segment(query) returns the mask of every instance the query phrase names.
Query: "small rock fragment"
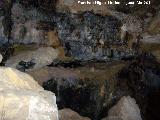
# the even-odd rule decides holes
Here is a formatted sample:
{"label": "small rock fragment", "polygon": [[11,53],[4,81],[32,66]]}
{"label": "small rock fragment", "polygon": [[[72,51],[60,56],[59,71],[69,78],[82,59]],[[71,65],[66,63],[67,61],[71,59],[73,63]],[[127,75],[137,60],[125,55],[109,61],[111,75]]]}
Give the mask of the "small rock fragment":
{"label": "small rock fragment", "polygon": [[63,110],[59,110],[59,120],[92,120],[90,119],[89,118],[80,116],[79,114],[75,112],[70,109],[61,109]]}

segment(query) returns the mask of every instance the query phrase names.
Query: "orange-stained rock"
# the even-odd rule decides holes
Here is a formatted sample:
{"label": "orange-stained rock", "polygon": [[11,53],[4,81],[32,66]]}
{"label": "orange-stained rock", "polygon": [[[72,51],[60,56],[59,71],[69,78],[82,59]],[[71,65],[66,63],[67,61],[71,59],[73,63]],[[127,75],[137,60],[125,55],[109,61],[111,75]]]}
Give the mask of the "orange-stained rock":
{"label": "orange-stained rock", "polygon": [[54,46],[52,47],[56,48],[60,46],[60,40],[59,40],[57,32],[54,30],[55,31],[51,31],[47,32],[47,39],[49,43],[49,45]]}

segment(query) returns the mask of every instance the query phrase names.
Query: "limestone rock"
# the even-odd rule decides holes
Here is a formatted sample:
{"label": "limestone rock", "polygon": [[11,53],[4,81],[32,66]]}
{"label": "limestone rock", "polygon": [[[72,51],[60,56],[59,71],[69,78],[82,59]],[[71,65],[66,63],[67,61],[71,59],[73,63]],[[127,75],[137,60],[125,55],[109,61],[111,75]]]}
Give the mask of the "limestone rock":
{"label": "limestone rock", "polygon": [[56,59],[58,56],[58,50],[54,49],[50,47],[42,47],[38,49],[39,50],[25,52],[23,53],[19,53],[21,54],[11,57],[8,61],[7,59],[6,66],[15,68],[24,67],[18,63],[22,62],[20,61],[27,62],[33,62],[33,66],[30,68],[28,69],[38,69],[43,67],[52,63],[54,59]]}
{"label": "limestone rock", "polygon": [[129,96],[127,97],[122,97],[120,101],[113,107],[109,110],[108,117],[105,119],[102,120],[142,120],[140,113],[140,112],[139,108],[134,99]]}
{"label": "limestone rock", "polygon": [[34,79],[30,76],[15,69],[11,68],[1,67],[0,70],[0,75],[1,73],[0,80],[0,110],[2,114],[0,114],[0,115],[2,119],[11,120],[58,120],[58,112],[56,102],[56,98],[54,94],[48,91],[46,91],[36,83]]}
{"label": "limestone rock", "polygon": [[61,109],[63,110],[59,110],[59,120],[91,120],[89,118],[80,116],[79,114],[75,112],[70,109]]}

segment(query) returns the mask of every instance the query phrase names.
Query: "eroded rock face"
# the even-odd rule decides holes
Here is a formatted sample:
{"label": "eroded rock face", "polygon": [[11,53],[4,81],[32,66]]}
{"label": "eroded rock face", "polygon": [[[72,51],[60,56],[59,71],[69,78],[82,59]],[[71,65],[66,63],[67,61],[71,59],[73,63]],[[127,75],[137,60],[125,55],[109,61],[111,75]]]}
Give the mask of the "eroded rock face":
{"label": "eroded rock face", "polygon": [[103,114],[113,103],[123,96],[127,94],[126,92],[120,89],[118,85],[118,81],[115,76],[119,73],[118,72],[126,65],[118,62],[111,63],[105,64],[107,63],[94,63],[90,62],[84,63],[80,63],[80,66],[74,66],[73,61],[69,67],[70,64],[66,62],[65,65],[63,62],[63,68],[62,66],[52,67],[51,66],[42,68],[37,70],[33,70],[28,72],[33,78],[47,90],[52,91],[56,94],[57,98],[57,104],[59,109],[68,108],[70,108],[78,113],[83,116],[86,116],[94,120],[98,120],[102,118]]}
{"label": "eroded rock face", "polygon": [[70,109],[61,109],[63,110],[59,110],[59,120],[92,120],[90,119],[89,118],[80,116],[79,114],[75,112]]}
{"label": "eroded rock face", "polygon": [[138,105],[137,105],[135,100],[132,98],[128,96],[129,97],[122,97],[120,101],[113,107],[109,110],[108,117],[105,119],[102,120],[142,120],[140,113],[140,111]]}
{"label": "eroded rock face", "polygon": [[8,66],[13,68],[22,69],[20,70],[29,69],[27,70],[32,69],[38,69],[50,64],[54,61],[53,60],[57,58],[59,53],[57,52],[59,51],[50,47],[43,47],[41,48],[37,49],[39,50],[32,51],[21,53],[17,55],[12,57],[8,60],[6,62],[6,66]]}
{"label": "eroded rock face", "polygon": [[42,17],[43,19],[43,15],[41,14],[35,9],[27,11],[23,6],[17,3],[18,4],[14,4],[11,10],[12,10],[12,19],[13,23],[11,36],[12,38],[11,42],[13,43],[30,44],[47,44],[47,41],[45,41],[45,31],[36,29],[36,25],[38,18],[36,21],[36,16]]}
{"label": "eroded rock face", "polygon": [[32,77],[15,69],[3,67],[1,67],[0,70],[0,75],[1,73],[0,80],[0,110],[2,111],[1,118],[9,120],[58,120],[58,112],[56,102],[56,98],[54,94],[50,92],[46,91],[38,85]]}
{"label": "eroded rock face", "polygon": [[[117,12],[112,12],[108,15],[102,17],[100,14],[96,14],[90,10],[86,13],[85,11],[76,13],[68,11],[70,12],[65,11],[65,12],[60,11],[55,13],[49,12],[41,12],[38,8],[34,7],[30,8],[25,8],[24,4],[18,3],[14,3],[12,9],[12,19],[13,23],[10,42],[20,44],[34,44],[50,46],[56,47],[61,46],[63,47],[67,56],[71,56],[78,59],[82,59],[86,60],[93,59],[100,59],[100,60],[113,58],[114,59],[120,59],[129,55],[134,55],[134,51],[131,50],[134,42],[136,42],[136,38],[140,31],[141,33],[141,27],[139,24],[139,20],[132,16],[127,15]],[[128,39],[124,41],[120,38],[120,28],[124,23],[127,27],[127,32],[129,32],[133,38],[133,40]],[[66,1],[59,1],[57,4],[65,3],[69,6],[70,2]]]}

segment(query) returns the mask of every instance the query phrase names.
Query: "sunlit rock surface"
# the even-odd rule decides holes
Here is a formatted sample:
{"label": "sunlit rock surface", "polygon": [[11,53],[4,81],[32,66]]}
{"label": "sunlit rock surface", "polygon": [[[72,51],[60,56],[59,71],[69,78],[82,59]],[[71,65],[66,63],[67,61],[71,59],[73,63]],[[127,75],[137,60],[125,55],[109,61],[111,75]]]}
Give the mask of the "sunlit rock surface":
{"label": "sunlit rock surface", "polygon": [[58,112],[56,102],[56,98],[54,94],[50,92],[46,91],[36,83],[34,79],[30,76],[15,69],[3,67],[1,67],[0,70],[0,75],[1,73],[0,80],[0,110],[1,112],[0,116],[2,119],[13,120],[58,120]]}
{"label": "sunlit rock surface", "polygon": [[[57,58],[59,53],[57,52],[59,51],[50,47],[44,47],[40,48],[34,51],[30,51],[18,54],[18,55],[11,57],[8,61],[7,59],[6,66],[15,68],[20,69],[22,68],[23,71],[23,68],[27,67],[28,71],[30,69],[38,69],[50,64],[54,61],[53,60]],[[27,64],[28,61],[31,65],[32,66],[25,66],[25,62]],[[23,62],[22,64],[19,62]]]}
{"label": "sunlit rock surface", "polygon": [[140,111],[138,105],[137,105],[135,100],[132,98],[128,96],[129,97],[122,97],[120,101],[114,106],[109,110],[108,117],[102,120],[142,120],[140,113]]}
{"label": "sunlit rock surface", "polygon": [[66,109],[68,108],[57,111],[59,112],[59,120],[92,120],[90,119],[89,118],[80,116],[79,114],[75,112],[70,109]]}

